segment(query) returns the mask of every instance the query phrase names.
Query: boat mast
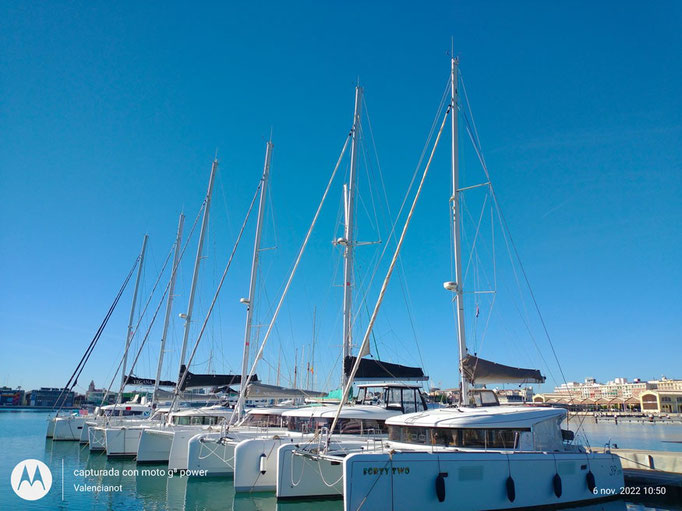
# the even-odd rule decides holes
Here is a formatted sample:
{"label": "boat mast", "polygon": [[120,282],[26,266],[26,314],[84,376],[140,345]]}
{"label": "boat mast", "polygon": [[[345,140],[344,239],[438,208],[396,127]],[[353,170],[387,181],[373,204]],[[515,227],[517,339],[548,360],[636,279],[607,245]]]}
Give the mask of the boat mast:
{"label": "boat mast", "polygon": [[159,387],[165,351],[165,347],[170,318],[172,311],[172,305],[174,297],[174,288],[176,279],[180,253],[181,249],[181,243],[184,220],[184,214],[180,214],[176,238],[174,257],[168,293],[167,303],[159,356],[157,371],[154,387],[152,402],[157,403]]}
{"label": "boat mast", "polygon": [[[208,222],[210,207],[212,190],[219,160],[215,159],[212,165],[206,197],[204,205],[204,209],[197,250],[192,278],[188,305],[186,313],[179,315],[185,320],[183,340],[180,359],[180,372],[185,362],[186,350],[190,331],[190,327],[198,275],[202,253],[203,243]],[[178,386],[183,375],[179,374]],[[176,393],[180,392],[180,388],[176,388]]]}
{"label": "boat mast", "polygon": [[354,117],[352,131],[351,156],[349,182],[344,187],[344,200],[345,226],[344,239],[339,242],[344,245],[344,296],[343,319],[343,347],[342,370],[342,385],[346,385],[348,379],[345,373],[345,360],[352,355],[352,293],[354,238],[355,191],[357,179],[357,157],[359,148],[361,113],[363,89],[357,85],[355,97]]}
{"label": "boat mast", "polygon": [[309,371],[311,379],[311,384],[308,388],[315,391],[315,353],[316,319],[316,307],[314,307],[313,318],[312,346],[311,360],[310,365]]}
{"label": "boat mast", "polygon": [[137,298],[141,277],[148,238],[148,234],[145,234],[143,240],[135,286],[127,330],[127,334],[125,347],[122,364],[121,383],[122,392],[118,394],[117,401],[120,404],[122,400],[122,393],[123,392],[126,379],[126,371],[128,351],[134,334],[133,329],[133,324]]}
{"label": "boat mast", "polygon": [[469,383],[464,374],[463,361],[467,354],[463,297],[463,278],[461,264],[461,224],[459,216],[461,211],[460,202],[458,150],[458,82],[457,78],[458,64],[458,59],[453,57],[451,61],[451,141],[452,159],[451,163],[452,177],[452,196],[450,200],[452,211],[451,216],[454,244],[455,282],[456,282],[455,299],[457,314],[457,333],[459,349],[459,366],[461,382],[460,395],[460,404],[469,405]]}
{"label": "boat mast", "polygon": [[[273,146],[272,142],[268,141],[266,145],[266,150],[264,167],[261,182],[259,205],[252,261],[250,281],[248,298],[241,301],[247,305],[246,325],[245,328],[243,358],[241,376],[241,385],[245,386],[248,375],[250,354],[250,346],[253,312],[253,303],[255,296],[261,236],[263,227],[263,223],[269,176],[271,158]],[[243,417],[245,401],[244,400],[239,400],[239,417]]]}

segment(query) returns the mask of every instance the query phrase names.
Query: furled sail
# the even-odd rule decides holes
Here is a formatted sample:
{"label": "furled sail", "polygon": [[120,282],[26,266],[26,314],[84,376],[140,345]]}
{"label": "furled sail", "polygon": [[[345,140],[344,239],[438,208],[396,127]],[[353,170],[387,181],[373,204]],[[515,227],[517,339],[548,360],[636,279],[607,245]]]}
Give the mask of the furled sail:
{"label": "furled sail", "polygon": [[[382,361],[374,359],[362,358],[358,370],[355,376],[355,380],[376,381],[396,380],[407,381],[423,381],[428,380],[428,376],[425,376],[421,368],[417,367],[411,367]],[[350,375],[356,360],[355,356],[347,356],[344,361],[344,371],[346,375]]]}
{"label": "furled sail", "polygon": [[472,355],[468,355],[463,359],[462,364],[465,375],[468,381],[472,383],[484,384],[491,383],[545,383],[545,377],[541,374],[539,370],[513,367],[500,364],[483,359]]}
{"label": "furled sail", "polygon": [[[141,378],[133,375],[126,380],[126,385],[140,385],[155,386],[155,379],[147,378]],[[161,380],[159,382],[159,386],[164,387],[175,387],[176,382]]]}
{"label": "furled sail", "polygon": [[328,393],[309,390],[299,389],[293,389],[274,385],[270,385],[259,383],[250,383],[247,388],[246,393],[247,398],[314,398],[325,397]]}
{"label": "furled sail", "polygon": [[[241,383],[241,375],[219,374],[195,374],[187,371],[187,375],[182,386],[181,391],[187,388],[210,387],[236,385]],[[183,365],[180,372],[180,380],[187,367]],[[255,374],[251,377],[251,381],[258,381],[257,375]]]}

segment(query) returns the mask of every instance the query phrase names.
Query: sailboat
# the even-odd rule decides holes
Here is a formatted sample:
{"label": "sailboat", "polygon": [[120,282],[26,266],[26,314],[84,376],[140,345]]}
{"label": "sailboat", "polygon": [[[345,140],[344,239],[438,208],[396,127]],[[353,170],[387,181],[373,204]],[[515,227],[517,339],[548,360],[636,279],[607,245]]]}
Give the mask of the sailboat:
{"label": "sailboat", "polygon": [[[88,432],[88,421],[94,420],[96,415],[90,414],[84,415],[78,414],[60,415],[58,411],[54,418],[49,419],[47,437],[57,441],[79,441],[87,444]],[[137,273],[135,287],[133,295],[122,364],[125,372],[126,356],[134,334],[133,327],[133,321],[148,239],[148,235],[144,234],[141,251],[136,262],[137,266]],[[72,377],[67,385],[75,386],[79,375],[98,341],[104,327],[131,275],[132,269],[113,305],[78,365]],[[149,408],[146,404],[141,407],[136,404],[134,413],[149,414]]]}
{"label": "sailboat", "polygon": [[[239,417],[239,426],[232,427],[228,436],[224,427],[218,432],[197,431],[189,432],[186,438],[174,439],[168,461],[170,470],[189,470],[213,476],[220,475],[231,475],[233,471],[234,447],[239,441],[263,435],[264,430],[274,429],[282,433],[286,431],[282,426],[282,413],[292,408],[291,406],[262,407],[246,410],[246,383],[257,395],[249,398],[285,399],[289,400],[300,399],[310,394],[296,390],[260,384],[254,374],[249,377],[249,366],[252,324],[255,302],[261,238],[264,218],[273,145],[270,140],[266,146],[265,160],[261,182],[259,205],[254,244],[248,297],[241,300],[247,307],[243,350],[242,371],[238,382],[241,386],[240,397],[236,404],[235,417]],[[137,461],[141,461],[140,452]]]}
{"label": "sailboat", "polygon": [[[142,429],[160,423],[166,416],[168,410],[164,408],[157,408],[161,385],[167,386],[170,382],[161,382],[161,376],[165,351],[165,347],[173,303],[175,283],[182,252],[181,240],[184,223],[184,214],[180,214],[174,246],[174,254],[170,280],[166,289],[167,293],[165,317],[159,355],[156,378],[152,381],[144,378],[130,378],[124,371],[121,386],[121,390],[128,384],[154,385],[151,405],[154,411],[153,415],[142,417],[121,417],[114,419],[106,417],[107,409],[103,410],[105,418],[101,423],[93,427],[93,440],[96,441],[96,446],[103,447],[109,457],[131,456],[136,454]],[[116,406],[112,406],[111,413],[115,413]],[[124,410],[128,407],[117,407]]]}
{"label": "sailboat", "polygon": [[[244,439],[237,430],[235,438],[221,440],[226,449],[234,449],[229,469],[224,462],[221,467],[227,472],[231,468],[234,474],[235,492],[260,492],[277,490],[279,479],[288,480],[292,465],[288,457],[291,445],[318,451],[318,439],[332,424],[336,405],[312,405],[284,411],[282,417],[286,423],[285,431],[272,430],[253,438]],[[365,359],[363,365],[363,376],[372,383],[361,386],[358,398],[353,405],[346,408],[337,429],[344,441],[359,446],[386,435],[384,424],[388,418],[410,411],[426,410],[427,405],[416,382],[426,379],[421,369]],[[352,318],[354,250],[358,243],[355,238],[355,201],[357,178],[357,160],[360,149],[363,88],[358,85],[355,90],[355,102],[352,127],[349,134],[351,140],[349,181],[343,186],[344,216],[344,234],[334,243],[343,249],[344,273],[342,349],[343,363],[341,368],[342,384],[348,383],[350,369],[357,358],[352,356]],[[289,497],[321,497],[340,493],[342,488],[338,484],[340,466],[334,466],[328,474],[303,466],[295,475],[300,484],[289,486]],[[202,463],[190,464],[190,469],[207,468],[203,459],[213,446],[202,445],[199,439],[192,439],[197,455],[189,460],[202,460]],[[331,486],[324,481],[337,481]]]}
{"label": "sailboat", "polygon": [[[231,407],[218,406],[197,410],[171,411],[167,422],[157,427],[145,429],[142,433],[137,448],[137,463],[168,462],[170,470],[181,470],[187,468],[188,450],[188,440],[201,433],[220,431],[223,424],[229,420],[235,412]],[[223,375],[219,378],[213,375],[200,375],[191,373],[188,368],[182,365],[176,395],[187,387],[216,387],[240,384],[243,380],[240,375]],[[268,141],[266,149],[266,164],[260,184],[260,199],[256,239],[254,250],[254,265],[257,264],[260,237],[270,163],[272,143]],[[250,328],[250,322],[255,274],[252,268],[251,290],[249,298],[245,300],[247,307],[247,334]],[[183,362],[187,342],[183,342]],[[198,252],[195,273],[200,260],[200,254]],[[206,200],[210,200],[211,184]],[[248,343],[245,344],[245,353],[248,354]],[[211,183],[214,181],[212,171]],[[200,234],[200,240],[204,238]]]}
{"label": "sailboat", "polygon": [[[146,435],[159,430],[163,430],[163,443],[168,445],[168,438],[172,439],[172,432],[163,427],[167,424],[186,422],[209,426],[217,423],[231,415],[231,410],[222,406],[208,406],[186,411],[179,409],[177,405],[168,409],[159,408],[151,419],[123,424],[109,423],[97,429],[104,437],[104,445],[108,456],[113,457],[127,456],[132,457],[137,456],[140,448],[145,446],[142,440]],[[184,365],[199,271],[203,248],[210,212],[211,199],[218,163],[217,159],[212,163],[208,187],[203,206],[203,214],[186,313],[180,315],[185,321],[179,373],[177,387],[185,372],[190,373]],[[166,316],[156,379],[154,383],[154,396],[158,397],[165,341],[172,308],[173,289],[179,261],[182,256],[181,246],[182,226],[185,217],[181,216],[176,237],[175,254],[166,308]],[[209,386],[213,383],[223,383],[219,375],[208,375],[210,383],[203,381],[200,375],[192,375],[198,386]],[[188,386],[185,375],[185,386],[181,390]],[[145,444],[148,450],[150,441]]]}
{"label": "sailboat", "polygon": [[[443,125],[449,112],[452,116],[452,181],[451,218],[454,234],[455,280],[444,283],[445,289],[453,293],[457,312],[458,355],[460,374],[460,404],[454,407],[437,409],[394,417],[386,421],[390,439],[373,450],[326,454],[324,459],[337,461],[343,465],[344,510],[371,509],[375,511],[434,510],[449,506],[465,511],[574,506],[614,496],[624,484],[620,459],[610,452],[596,453],[574,443],[574,433],[560,428],[567,414],[565,409],[546,407],[500,406],[493,391],[473,388],[473,384],[538,381],[539,371],[503,366],[468,354],[465,333],[461,257],[460,194],[458,166],[457,115],[458,105],[458,59],[451,60],[451,104],[443,120]],[[380,299],[375,308],[375,317],[380,305]]]}

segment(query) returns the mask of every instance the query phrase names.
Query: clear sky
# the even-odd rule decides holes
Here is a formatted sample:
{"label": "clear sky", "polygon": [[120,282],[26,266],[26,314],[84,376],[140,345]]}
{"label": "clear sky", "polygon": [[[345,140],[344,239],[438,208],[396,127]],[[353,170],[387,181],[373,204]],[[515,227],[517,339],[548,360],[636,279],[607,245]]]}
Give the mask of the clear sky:
{"label": "clear sky", "polygon": [[[194,320],[203,318],[261,173],[266,139],[273,138],[272,185],[263,245],[277,249],[264,251],[256,323],[266,324],[352,122],[354,86],[361,81],[375,144],[365,125],[357,234],[363,241],[388,240],[388,230],[414,171],[448,77],[452,36],[491,176],[567,379],[682,377],[682,306],[680,301],[682,237],[682,10],[680,3],[544,2],[299,2],[201,2],[0,2],[0,384],[30,388],[64,384],[97,328],[136,255],[144,233],[151,235],[141,295],[145,300],[174,238],[178,213],[186,212],[188,232],[205,193],[211,162],[217,150],[220,167]],[[373,351],[387,360],[425,367],[434,385],[456,386],[456,344],[450,300],[441,283],[451,279],[448,230],[449,144],[442,144],[403,250],[403,272],[392,284],[379,321]],[[340,191],[349,158],[345,158],[258,373],[273,380],[279,359],[283,384],[291,383],[296,352],[303,366],[310,359],[313,315],[316,307],[315,385],[333,387],[339,376],[341,285],[339,250],[329,242],[339,235]],[[245,311],[238,298],[247,295],[253,224],[249,225],[197,357],[197,371],[239,371]],[[511,317],[515,307],[503,297],[506,252],[498,235],[500,303],[484,345],[477,345],[482,325],[467,325],[482,356],[513,365],[536,366],[562,383],[547,342],[534,321],[532,328],[538,348]],[[106,385],[120,357],[131,299],[128,288],[78,385]],[[195,234],[180,271],[165,377],[177,374],[178,349],[196,241]],[[356,300],[356,338],[360,337],[388,261],[386,254],[370,287],[366,303]],[[156,325],[136,374],[153,376],[160,335]],[[358,279],[370,274],[383,244],[358,248]],[[463,150],[463,180],[470,185],[480,181],[472,155]],[[482,206],[470,198],[472,219]],[[517,308],[530,308],[527,295]]]}

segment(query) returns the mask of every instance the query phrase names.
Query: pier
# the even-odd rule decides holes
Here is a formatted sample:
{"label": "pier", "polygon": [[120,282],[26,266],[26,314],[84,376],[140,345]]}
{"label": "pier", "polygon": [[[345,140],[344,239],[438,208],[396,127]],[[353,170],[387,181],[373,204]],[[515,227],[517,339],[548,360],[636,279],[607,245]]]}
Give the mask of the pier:
{"label": "pier", "polygon": [[[656,500],[662,503],[677,503],[682,502],[682,452],[675,452],[648,450],[611,448],[610,452],[620,457],[626,486],[624,490],[629,497],[636,499]],[[608,451],[608,449],[592,449],[598,452]]]}

